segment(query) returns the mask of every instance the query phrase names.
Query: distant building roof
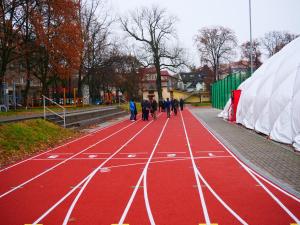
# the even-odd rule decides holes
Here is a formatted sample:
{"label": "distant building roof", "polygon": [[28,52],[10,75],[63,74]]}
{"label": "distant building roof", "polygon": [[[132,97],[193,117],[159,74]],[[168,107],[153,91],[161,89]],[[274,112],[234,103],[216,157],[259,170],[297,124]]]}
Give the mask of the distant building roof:
{"label": "distant building roof", "polygon": [[181,79],[183,82],[184,83],[190,83],[190,82],[195,84],[195,86],[198,82],[202,82],[204,81],[204,77],[208,74],[206,74],[202,72],[182,72],[178,75],[180,75]]}

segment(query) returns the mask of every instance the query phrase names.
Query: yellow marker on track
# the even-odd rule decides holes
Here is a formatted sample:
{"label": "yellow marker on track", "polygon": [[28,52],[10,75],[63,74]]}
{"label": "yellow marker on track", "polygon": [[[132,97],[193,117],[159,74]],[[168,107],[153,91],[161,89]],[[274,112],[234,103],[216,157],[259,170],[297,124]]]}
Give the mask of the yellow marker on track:
{"label": "yellow marker on track", "polygon": [[[219,225],[216,223],[212,223],[209,225]],[[208,225],[204,223],[200,223],[202,224],[198,224],[201,225]]]}

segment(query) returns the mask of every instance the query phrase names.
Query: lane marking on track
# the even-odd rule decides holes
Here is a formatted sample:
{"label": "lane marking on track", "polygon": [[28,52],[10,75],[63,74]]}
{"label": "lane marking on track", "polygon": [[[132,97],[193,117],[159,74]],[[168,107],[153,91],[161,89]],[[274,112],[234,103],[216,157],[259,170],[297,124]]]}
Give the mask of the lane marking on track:
{"label": "lane marking on track", "polygon": [[125,152],[127,153],[118,153],[121,155],[136,154],[134,155],[144,154],[148,154],[148,152],[139,152],[135,153],[131,152],[133,153],[129,152]]}
{"label": "lane marking on track", "polygon": [[[68,155],[77,154],[75,153],[57,153],[55,152],[56,155]],[[48,153],[45,155],[52,155],[54,153]]]}
{"label": "lane marking on track", "polygon": [[163,134],[168,123],[169,119],[167,119],[163,127],[150,155],[147,162],[139,179],[136,185],[136,187],[133,191],[133,192],[127,204],[119,221],[118,225],[122,225],[123,224],[129,210],[136,195],[138,189],[137,187],[140,186],[140,185],[143,179],[144,198],[146,206],[147,213],[150,221],[151,225],[155,225],[154,219],[152,214],[148,198],[147,189],[147,180],[146,182],[147,176],[147,172],[151,159],[152,159],[156,149],[157,149],[158,145],[159,142]]}
{"label": "lane marking on track", "polygon": [[181,110],[180,112],[181,120],[183,125],[185,136],[187,143],[188,148],[190,155],[190,156],[192,163],[193,168],[195,177],[197,183],[198,191],[200,199],[200,201],[202,206],[203,212],[205,219],[206,224],[210,225],[211,224],[206,205],[203,192],[199,178],[196,171],[197,170],[196,165],[191,147],[189,139],[186,128],[184,120],[182,114]]}
{"label": "lane marking on track", "polygon": [[136,154],[130,154],[126,157],[131,158],[135,158],[136,156]]}
{"label": "lane marking on track", "polygon": [[260,175],[255,172],[251,169],[245,164],[241,161],[219,140],[209,128],[207,124],[200,118],[197,118],[194,114],[190,112],[195,119],[199,121],[202,126],[206,128],[206,129],[224,148],[229,154],[233,156],[233,157],[249,174],[257,183],[261,185],[261,186],[278,205],[297,223],[300,224],[300,222],[298,218],[278,199],[259,179],[257,178],[259,177],[264,180],[271,185],[282,192],[283,193],[291,197],[297,201],[300,202],[300,200],[286,192],[280,188],[268,181]]}
{"label": "lane marking on track", "polygon": [[[209,225],[219,225],[216,223],[212,223]],[[204,223],[203,223],[198,224],[201,225],[208,225]]]}
{"label": "lane marking on track", "polygon": [[[248,223],[243,220],[238,214],[225,203],[222,199],[211,187],[201,174],[197,166],[195,165],[194,169],[196,173],[196,176],[201,179],[201,180],[204,184],[214,196],[233,216],[242,224],[244,225],[248,225]],[[188,136],[187,134],[187,142],[190,143]],[[209,220],[209,223],[207,223],[212,225]],[[190,148],[191,152],[193,151]],[[183,123],[184,121],[182,117]],[[184,127],[185,129],[185,124]]]}
{"label": "lane marking on track", "polygon": [[113,153],[111,153],[97,152],[93,152],[89,153],[83,153],[81,154],[87,155],[94,154],[99,155],[104,154],[105,155],[109,155]]}
{"label": "lane marking on track", "polygon": [[[74,206],[75,205],[79,198],[79,197],[89,182],[95,174],[95,173],[101,169],[103,169],[102,167],[113,157],[117,154],[130,142],[147,127],[152,123],[152,121],[147,124],[138,132],[130,139],[117,150],[116,149],[115,153],[110,156],[99,166],[81,181],[75,187],[83,185],[83,187],[78,194],[74,200],[71,206],[73,210]],[[35,225],[36,225],[43,219],[51,212],[66,199],[76,190],[74,189],[72,189],[53,205],[44,213],[32,224]],[[67,215],[65,218],[67,224],[68,220],[67,217],[71,217]],[[136,122],[133,123],[129,125],[132,125]]]}
{"label": "lane marking on track", "polygon": [[59,157],[59,155],[52,155],[47,158],[51,159],[54,159]]}
{"label": "lane marking on track", "polygon": [[51,167],[37,175],[19,185],[15,188],[8,191],[0,195],[0,199],[18,189],[17,187],[22,186],[23,186],[38,178],[61,165],[70,160],[74,158],[78,155],[79,155],[89,149],[106,140],[122,131],[127,128],[135,124],[137,122],[134,122],[113,133],[106,137],[91,145],[79,152],[66,159],[55,165]]}
{"label": "lane marking on track", "polygon": [[103,162],[102,162],[100,166],[99,166],[91,173],[90,174],[87,179],[84,183],[83,187],[78,193],[72,203],[66,215],[64,220],[63,225],[65,225],[67,224],[73,210],[81,195],[91,180],[95,175],[97,171],[103,167],[106,163],[121,151],[133,140],[145,129],[151,124],[153,123],[153,120],[146,125],[140,130],[124,144]]}
{"label": "lane marking on track", "polygon": [[218,201],[233,215],[240,223],[244,225],[248,225],[248,223],[241,218],[231,207],[226,204],[223,200],[213,189],[204,178],[201,174],[199,170],[197,168],[197,173],[199,177],[205,185]]}
{"label": "lane marking on track", "polygon": [[208,153],[208,155],[211,157],[216,156],[212,153]]}
{"label": "lane marking on track", "polygon": [[109,168],[103,168],[99,169],[99,172],[102,173],[106,173],[111,171],[111,169]]}
{"label": "lane marking on track", "polygon": [[[62,147],[67,146],[67,148],[69,144],[73,143],[82,139],[89,136],[91,134],[88,134],[81,137],[70,141],[66,143],[49,150],[46,151],[34,156],[24,160],[12,165],[7,167],[0,170],[0,173],[23,163],[29,161],[45,154],[58,149]],[[99,132],[108,128],[110,128],[121,123],[126,121],[128,119],[124,119],[124,120],[119,121],[108,126],[104,127],[102,127],[92,132],[92,134]]]}
{"label": "lane marking on track", "polygon": [[[26,225],[33,225],[31,224],[23,224]],[[42,224],[35,224],[38,225],[44,225]]]}
{"label": "lane marking on track", "polygon": [[[194,157],[194,159],[209,159],[226,158],[234,158],[231,156],[204,156],[202,157]],[[190,157],[178,156],[176,157],[153,157],[153,160],[162,159],[170,158],[185,159],[190,159]],[[35,161],[62,161],[66,159],[67,158],[62,158],[50,159],[44,158],[46,159],[32,159]],[[92,158],[86,157],[88,158],[74,158],[70,160],[94,160],[105,159],[107,158],[101,157]],[[123,158],[117,157],[119,158],[114,158],[111,160],[128,160],[133,159],[131,158],[125,157],[127,158]],[[139,160],[147,159],[149,158],[135,158],[137,157],[133,158]],[[192,166],[191,168],[193,168]]]}
{"label": "lane marking on track", "polygon": [[131,186],[131,188],[144,188],[144,186]]}
{"label": "lane marking on track", "polygon": [[186,154],[186,152],[156,152],[159,154]]}
{"label": "lane marking on track", "polygon": [[[120,224],[123,225],[130,225],[128,224]],[[117,224],[111,224],[114,225],[119,225]]]}
{"label": "lane marking on track", "polygon": [[167,154],[168,159],[169,158],[173,158],[176,157],[176,154]]}

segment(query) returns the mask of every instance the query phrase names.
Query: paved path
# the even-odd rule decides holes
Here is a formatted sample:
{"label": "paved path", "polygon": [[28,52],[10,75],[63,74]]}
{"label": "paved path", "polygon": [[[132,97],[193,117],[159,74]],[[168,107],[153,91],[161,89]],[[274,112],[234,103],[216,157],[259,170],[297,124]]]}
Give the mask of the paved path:
{"label": "paved path", "polygon": [[300,154],[295,152],[292,147],[274,142],[274,141],[269,140],[264,136],[258,134],[251,130],[239,125],[230,123],[220,118],[217,118],[217,114],[222,111],[212,108],[192,108],[192,112],[199,118],[205,122],[211,130],[214,133],[221,139],[223,143],[233,151],[240,158],[248,165],[268,178],[278,185],[299,197],[300,197]]}

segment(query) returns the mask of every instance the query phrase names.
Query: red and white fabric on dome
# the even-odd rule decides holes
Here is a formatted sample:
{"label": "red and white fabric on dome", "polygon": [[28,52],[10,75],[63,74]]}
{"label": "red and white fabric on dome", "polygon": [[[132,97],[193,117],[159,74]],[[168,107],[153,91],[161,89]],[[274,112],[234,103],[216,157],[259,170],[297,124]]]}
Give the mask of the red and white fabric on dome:
{"label": "red and white fabric on dome", "polygon": [[[236,115],[236,122],[241,124],[249,128],[270,136],[270,138],[276,141],[293,145],[297,151],[300,151],[300,36],[286,46],[280,51],[267,60],[261,67],[254,72],[252,76],[242,83],[238,88],[242,91]],[[224,109],[218,116],[228,118],[228,110],[230,106],[230,99]]]}

